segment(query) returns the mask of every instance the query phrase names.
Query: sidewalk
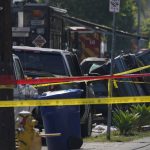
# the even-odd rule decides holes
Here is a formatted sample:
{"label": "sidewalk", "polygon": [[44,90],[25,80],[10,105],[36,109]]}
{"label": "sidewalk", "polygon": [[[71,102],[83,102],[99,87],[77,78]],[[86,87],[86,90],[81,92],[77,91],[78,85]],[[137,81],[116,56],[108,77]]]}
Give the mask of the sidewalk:
{"label": "sidewalk", "polygon": [[[107,142],[101,143],[97,142],[87,143],[83,143],[83,145],[80,150],[150,150],[150,137],[146,137],[148,138],[143,138],[138,140],[127,142]],[[42,147],[42,150],[48,150],[48,148],[46,147]]]}
{"label": "sidewalk", "polygon": [[84,143],[82,147],[82,150],[150,150],[150,137],[146,137],[148,138],[143,138],[138,140],[127,142],[112,142],[96,143]]}

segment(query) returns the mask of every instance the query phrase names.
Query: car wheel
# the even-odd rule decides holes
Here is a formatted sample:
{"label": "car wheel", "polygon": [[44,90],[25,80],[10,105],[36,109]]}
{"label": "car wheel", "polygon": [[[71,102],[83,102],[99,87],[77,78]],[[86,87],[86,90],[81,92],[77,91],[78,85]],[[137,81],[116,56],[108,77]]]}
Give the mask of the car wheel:
{"label": "car wheel", "polygon": [[81,124],[81,135],[82,137],[86,137],[91,136],[92,128],[92,115],[90,111],[87,121],[83,124]]}

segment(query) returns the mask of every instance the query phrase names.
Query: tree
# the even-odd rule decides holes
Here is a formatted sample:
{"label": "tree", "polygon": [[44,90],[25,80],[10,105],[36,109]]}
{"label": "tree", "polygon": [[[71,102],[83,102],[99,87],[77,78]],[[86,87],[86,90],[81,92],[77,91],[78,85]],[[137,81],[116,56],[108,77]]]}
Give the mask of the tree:
{"label": "tree", "polygon": [[[112,24],[112,14],[113,13],[109,12],[109,0],[103,0],[99,1],[95,0],[79,0],[81,1],[73,0],[50,0],[50,4],[56,6],[59,4],[60,7],[68,10],[68,14],[72,16],[87,20],[92,22],[108,26],[111,26]],[[130,0],[121,0],[121,3],[120,12],[117,16],[117,24],[118,24],[117,28],[119,29],[119,28],[123,30],[125,29],[131,31],[134,29],[130,27],[134,27],[134,22],[136,10],[135,2]]]}
{"label": "tree", "polygon": [[[112,14],[113,13],[109,12],[109,0],[103,0],[99,1],[95,0],[79,0],[81,1],[75,0],[49,0],[50,4],[50,5],[62,8],[67,9],[69,15],[72,16],[83,19],[88,21],[107,26],[112,27]],[[138,0],[120,0],[120,12],[116,14],[116,29],[121,30],[132,33],[137,33],[137,17],[138,7],[136,2],[138,2]],[[121,36],[123,37],[117,37],[116,39],[117,45],[116,49],[120,50],[119,51],[123,49],[130,49],[131,47],[131,42],[130,42],[132,39],[128,37],[125,37]],[[147,0],[141,0],[142,7],[141,12],[142,10],[144,15],[148,14],[146,10],[145,12],[144,9],[150,2]],[[147,9],[149,8],[148,6]]]}
{"label": "tree", "polygon": [[[150,37],[150,18],[146,18],[148,19],[144,19],[143,23],[142,21],[141,34],[145,36]],[[150,48],[150,42],[148,42],[148,46],[146,47]]]}

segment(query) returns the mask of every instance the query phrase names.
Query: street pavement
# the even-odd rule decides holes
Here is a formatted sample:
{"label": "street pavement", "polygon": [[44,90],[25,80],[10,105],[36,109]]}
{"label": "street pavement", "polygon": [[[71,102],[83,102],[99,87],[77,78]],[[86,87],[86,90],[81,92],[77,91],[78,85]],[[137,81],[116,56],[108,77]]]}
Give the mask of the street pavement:
{"label": "street pavement", "polygon": [[[147,138],[143,138],[141,139],[128,142],[94,142],[90,143],[84,142],[80,150],[150,150],[150,137],[145,137]],[[46,147],[42,147],[42,150],[48,150],[48,148]]]}

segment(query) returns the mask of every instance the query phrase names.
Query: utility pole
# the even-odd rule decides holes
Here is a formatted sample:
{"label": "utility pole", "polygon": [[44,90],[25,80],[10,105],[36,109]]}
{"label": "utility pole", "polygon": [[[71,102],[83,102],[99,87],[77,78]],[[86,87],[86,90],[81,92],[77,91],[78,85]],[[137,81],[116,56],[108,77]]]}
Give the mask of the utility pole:
{"label": "utility pole", "polygon": [[[8,83],[12,78],[13,74],[12,67],[12,61],[11,48],[12,50],[11,39],[12,34],[11,31],[11,0],[0,0],[0,101],[4,101],[13,100],[13,89],[11,89],[9,85],[12,83]],[[0,107],[0,149],[3,150],[15,150],[15,132],[14,113],[14,108],[9,108],[3,107],[5,108]]]}
{"label": "utility pole", "polygon": [[141,14],[140,16],[141,12],[141,0],[139,0],[137,1],[138,9],[138,27],[137,31],[138,39],[138,49],[137,50],[139,51],[141,47],[139,46],[141,46],[140,43],[141,30],[140,26],[141,26],[140,22],[141,24]]}
{"label": "utility pole", "polygon": [[[116,13],[118,13],[120,9],[120,0],[110,0],[109,3],[109,11],[113,13],[113,22],[112,26],[113,30],[112,35],[112,40],[111,55],[111,62],[110,71],[110,75],[113,76],[114,70],[114,56],[115,40],[115,30],[116,26],[115,24],[116,20],[115,22],[116,18]],[[108,107],[108,113],[107,117],[108,115],[107,122],[107,139],[110,140],[111,127],[112,113],[112,104],[109,104]],[[109,81],[108,79],[108,97],[112,97],[113,95],[113,82],[111,78]]]}
{"label": "utility pole", "polygon": [[[115,15],[116,17],[115,12],[113,12],[113,26],[112,41],[111,56],[111,63],[110,70],[110,74],[112,77],[114,70],[114,54],[115,40]],[[111,127],[112,113],[111,115],[112,111],[112,104],[109,104],[108,107],[108,113],[107,128],[107,139],[110,140],[110,131],[111,133],[110,129]],[[108,97],[113,97],[113,80],[111,79],[109,80],[108,81]]]}

